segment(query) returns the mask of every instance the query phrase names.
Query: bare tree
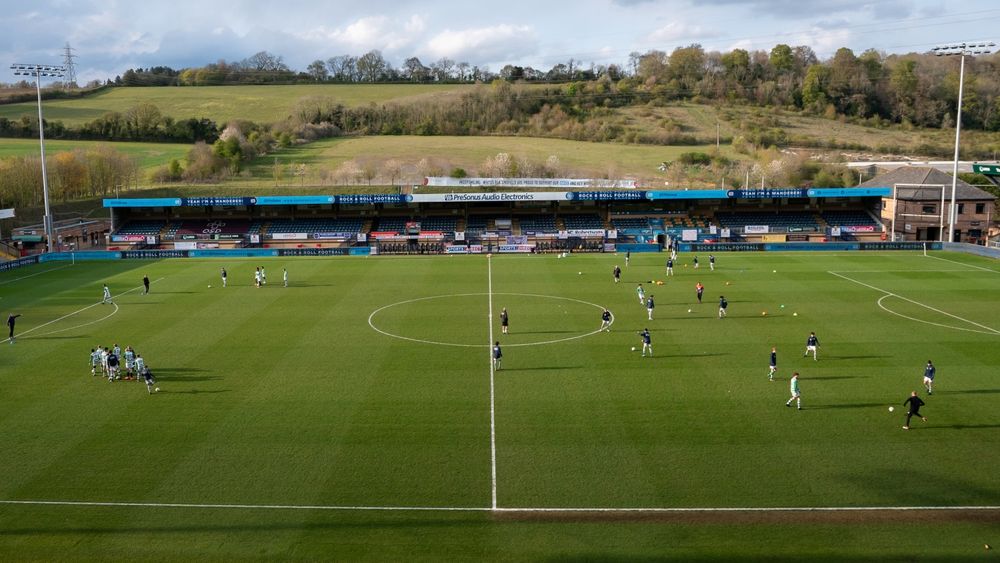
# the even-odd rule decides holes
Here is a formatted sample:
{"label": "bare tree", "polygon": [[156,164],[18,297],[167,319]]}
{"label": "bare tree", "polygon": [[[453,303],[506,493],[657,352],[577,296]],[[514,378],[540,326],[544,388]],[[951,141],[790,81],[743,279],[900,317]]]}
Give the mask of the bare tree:
{"label": "bare tree", "polygon": [[320,82],[327,80],[329,75],[325,63],[321,60],[316,59],[307,68],[307,72],[315,81]]}
{"label": "bare tree", "polygon": [[387,70],[388,64],[379,50],[372,50],[360,57],[357,61],[357,69],[362,81],[369,82],[375,82],[379,80]]}

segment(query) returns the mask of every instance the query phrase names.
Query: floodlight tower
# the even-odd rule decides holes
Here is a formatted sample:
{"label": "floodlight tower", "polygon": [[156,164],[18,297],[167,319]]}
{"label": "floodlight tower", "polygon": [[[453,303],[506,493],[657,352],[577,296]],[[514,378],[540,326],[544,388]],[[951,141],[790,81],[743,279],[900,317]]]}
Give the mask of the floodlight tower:
{"label": "floodlight tower", "polygon": [[933,48],[932,52],[938,56],[960,56],[960,78],[957,107],[955,144],[953,168],[953,180],[951,194],[951,202],[949,212],[949,231],[948,242],[954,242],[954,226],[957,218],[956,207],[956,195],[960,140],[961,119],[964,79],[964,57],[991,53],[996,44],[992,42],[963,42],[954,44],[942,45]]}
{"label": "floodlight tower", "polygon": [[22,76],[34,76],[36,84],[40,146],[44,209],[43,227],[46,235],[46,248],[48,252],[53,252],[54,236],[53,222],[49,202],[49,192],[45,159],[44,130],[40,89],[40,78],[46,77],[62,78],[65,74],[65,67],[57,65],[27,64],[13,64],[10,68],[14,71],[13,75]]}

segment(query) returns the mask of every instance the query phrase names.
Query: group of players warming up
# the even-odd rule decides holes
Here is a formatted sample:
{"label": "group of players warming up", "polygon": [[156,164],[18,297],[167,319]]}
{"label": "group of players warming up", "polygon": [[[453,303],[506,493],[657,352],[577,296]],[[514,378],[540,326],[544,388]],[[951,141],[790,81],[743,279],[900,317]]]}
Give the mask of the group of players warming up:
{"label": "group of players warming up", "polygon": [[[914,390],[902,405],[907,408],[905,425],[901,428],[910,430],[910,422],[913,417],[926,421],[919,409],[926,404]],[[802,395],[799,380],[801,375],[795,370],[789,380],[789,397],[785,404],[788,408],[794,404],[797,410],[802,410]],[[637,301],[646,309],[648,321],[652,321],[655,307],[655,300],[652,294],[647,295],[643,283],[638,283],[635,289]],[[810,332],[806,339],[803,359],[811,355],[814,362],[818,360],[820,342],[815,332]],[[641,346],[641,357],[653,357],[653,348],[649,328],[643,328],[638,334]],[[923,384],[929,396],[933,394],[933,385],[936,369],[929,359],[924,372]],[[777,348],[772,346],[769,354],[768,381],[774,381],[777,374]],[[502,352],[500,342],[495,341],[491,351],[493,370],[500,370],[502,363]],[[668,278],[674,275],[674,265],[678,261],[676,249],[671,244],[668,250],[670,254],[666,262],[666,274]],[[603,308],[601,315],[600,332],[610,332],[613,316],[607,308]],[[724,295],[720,295],[718,305],[718,318],[721,320],[727,318],[729,302]],[[509,334],[509,314],[505,306],[499,314],[502,334]],[[695,287],[697,303],[702,304],[705,287],[699,280]],[[619,265],[615,265],[612,272],[613,283],[617,285],[621,282],[622,269]],[[710,271],[715,272],[716,260],[715,255],[709,255]],[[695,255],[691,261],[692,269],[699,269],[699,258]],[[626,269],[630,266],[631,253],[627,252],[624,260]],[[639,347],[632,347],[632,351],[636,351]],[[664,282],[655,282],[660,286]]]}
{"label": "group of players warming up", "polygon": [[92,376],[99,376],[106,377],[108,382],[123,380],[128,381],[138,381],[140,377],[146,383],[148,394],[158,392],[159,388],[155,386],[156,382],[152,372],[142,356],[136,352],[131,346],[127,346],[123,351],[117,343],[110,347],[102,347],[92,348],[89,361]]}

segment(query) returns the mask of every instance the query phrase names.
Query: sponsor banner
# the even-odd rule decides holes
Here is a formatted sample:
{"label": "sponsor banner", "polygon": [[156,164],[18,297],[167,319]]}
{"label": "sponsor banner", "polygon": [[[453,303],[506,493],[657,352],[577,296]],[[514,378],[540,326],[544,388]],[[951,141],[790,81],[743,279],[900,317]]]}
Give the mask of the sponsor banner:
{"label": "sponsor banner", "polygon": [[483,246],[481,245],[468,245],[468,253],[482,253],[483,251]]}
{"label": "sponsor banner", "polygon": [[572,193],[566,192],[511,192],[477,193],[466,193],[430,194],[417,194],[405,196],[407,202],[419,203],[432,202],[452,202],[456,203],[467,202],[511,202],[520,201],[524,202],[539,201],[570,201]]}
{"label": "sponsor banner", "polygon": [[407,221],[405,224],[405,233],[413,235],[421,233],[421,223],[418,221]]}
{"label": "sponsor banner", "polygon": [[618,231],[613,229],[607,231],[607,238],[610,239],[617,239],[618,237]]}
{"label": "sponsor banner", "polygon": [[463,231],[455,231],[454,234],[454,240],[458,241],[462,241],[466,240],[465,232]]}
{"label": "sponsor banner", "polygon": [[586,237],[604,237],[607,232],[603,229],[570,229],[566,231],[569,236]]}
{"label": "sponsor banner", "polygon": [[569,237],[569,233],[566,231],[559,231],[557,235],[559,239],[566,239]]}
{"label": "sponsor banner", "polygon": [[173,258],[184,258],[188,257],[188,252],[181,250],[127,250],[121,252],[121,257],[124,259],[150,259]]}
{"label": "sponsor banner", "polygon": [[425,177],[422,185],[440,187],[497,187],[536,188],[585,189],[589,188],[604,189],[635,189],[638,185],[636,180],[579,179],[563,178],[463,178],[441,177]]}
{"label": "sponsor banner", "polygon": [[219,243],[214,243],[196,242],[197,249],[217,249],[220,247]]}
{"label": "sponsor banner", "polygon": [[351,249],[347,248],[305,248],[299,249],[278,249],[278,256],[339,256],[348,255]]}
{"label": "sponsor banner", "polygon": [[925,243],[929,249],[937,250],[941,247],[940,243],[920,242],[915,241],[911,242],[860,242],[860,250],[923,250]]}
{"label": "sponsor banner", "polygon": [[892,197],[892,187],[872,187],[870,188],[812,188],[807,190],[808,197],[813,198],[837,198],[860,197]]}
{"label": "sponsor banner", "polygon": [[307,239],[308,235],[305,233],[274,233],[270,235],[270,239],[277,240],[296,240]]}
{"label": "sponsor banner", "polygon": [[369,205],[374,204],[390,204],[405,203],[409,196],[405,196],[398,194],[350,194],[346,195],[340,195],[336,196],[336,202],[339,204]]}
{"label": "sponsor banner", "polygon": [[761,237],[762,242],[786,242],[787,238],[787,235],[781,234],[766,234]]}
{"label": "sponsor banner", "polygon": [[252,197],[226,196],[228,197],[210,197],[196,197],[182,198],[182,206],[212,207],[225,207],[248,206],[256,204],[256,198]]}
{"label": "sponsor banner", "polygon": [[235,233],[229,233],[227,234],[218,234],[211,237],[215,240],[232,240],[241,239],[245,236],[243,234]]}
{"label": "sponsor banner", "polygon": [[506,236],[506,244],[511,245],[527,244],[528,240],[527,241],[528,237],[524,235],[519,236]]}
{"label": "sponsor banner", "polygon": [[190,250],[198,248],[197,243],[195,242],[175,242],[173,246],[175,250]]}
{"label": "sponsor banner", "polygon": [[444,233],[437,231],[425,231],[414,237],[413,235],[409,235],[408,238],[427,239],[439,239],[444,237]]}
{"label": "sponsor banner", "polygon": [[380,231],[370,232],[370,238],[378,240],[379,239],[388,239],[396,237],[398,233],[391,231],[385,231],[387,232]]}
{"label": "sponsor banner", "polygon": [[357,232],[356,238],[357,242],[361,242],[362,243],[367,242],[367,235],[368,234],[359,232],[358,234]]}
{"label": "sponsor banner", "polygon": [[15,217],[15,209],[12,208],[8,209],[0,209],[0,219],[6,219]]}
{"label": "sponsor banner", "polygon": [[840,237],[841,235],[841,228],[839,227],[831,227],[830,232],[830,236],[835,237]]}
{"label": "sponsor banner", "polygon": [[714,243],[712,244],[690,244],[690,251],[697,252],[710,252],[714,251],[718,252],[727,251],[741,252],[748,251],[763,251],[765,247],[763,243]]}
{"label": "sponsor banner", "polygon": [[261,238],[259,234],[251,234],[250,237],[250,242],[253,244],[259,244],[261,240],[260,241]]}
{"label": "sponsor banner", "polygon": [[744,228],[744,233],[749,234],[765,234],[769,233],[769,225],[745,225]]}
{"label": "sponsor banner", "polygon": [[617,249],[615,243],[604,243],[603,248],[604,252],[613,252]]}
{"label": "sponsor banner", "polygon": [[722,238],[730,238],[731,236],[731,230],[728,228],[721,228],[719,234],[721,239]]}
{"label": "sponsor banner", "polygon": [[791,242],[808,242],[809,238],[809,235],[803,234],[791,234],[787,236],[786,241]]}
{"label": "sponsor banner", "polygon": [[103,207],[108,208],[128,208],[157,207],[178,207],[183,205],[183,198],[108,198],[103,200]]}
{"label": "sponsor banner", "polygon": [[699,200],[704,199],[724,199],[729,197],[727,190],[699,190],[658,190],[646,192],[649,200],[686,200],[695,199]]}
{"label": "sponsor banner", "polygon": [[761,189],[727,190],[727,198],[746,199],[772,199],[795,198],[803,198],[808,197],[808,189],[798,188],[765,188]]}
{"label": "sponsor banner", "polygon": [[146,242],[146,235],[134,234],[129,235],[111,235],[110,240],[113,242]]}
{"label": "sponsor banner", "polygon": [[326,239],[334,239],[343,240],[352,239],[356,238],[356,234],[353,232],[317,232],[312,234],[312,238],[321,240]]}
{"label": "sponsor banner", "polygon": [[[640,201],[648,199],[646,191],[581,191],[572,193],[572,199],[579,201]],[[638,186],[633,181],[633,186],[625,189],[633,189]]]}
{"label": "sponsor banner", "polygon": [[531,253],[534,249],[534,245],[520,244],[513,245],[509,244],[504,245],[498,245],[498,252],[503,253]]}
{"label": "sponsor banner", "polygon": [[495,219],[495,225],[498,230],[508,230],[512,229],[512,219],[505,219],[499,218],[501,219]]}
{"label": "sponsor banner", "polygon": [[697,229],[683,229],[681,235],[682,241],[697,241],[698,237],[698,233]]}
{"label": "sponsor banner", "polygon": [[30,256],[4,262],[0,262],[0,272],[8,271],[25,266],[38,263],[40,258],[37,256]]}
{"label": "sponsor banner", "polygon": [[840,226],[841,231],[848,232],[875,232],[876,230],[875,226],[869,225],[859,225],[855,226]]}
{"label": "sponsor banner", "polygon": [[465,245],[446,245],[445,248],[445,254],[464,254],[468,253],[468,247]]}
{"label": "sponsor banner", "polygon": [[272,206],[281,205],[319,205],[336,203],[338,197],[330,195],[328,196],[256,196],[255,201],[256,205],[268,205]]}

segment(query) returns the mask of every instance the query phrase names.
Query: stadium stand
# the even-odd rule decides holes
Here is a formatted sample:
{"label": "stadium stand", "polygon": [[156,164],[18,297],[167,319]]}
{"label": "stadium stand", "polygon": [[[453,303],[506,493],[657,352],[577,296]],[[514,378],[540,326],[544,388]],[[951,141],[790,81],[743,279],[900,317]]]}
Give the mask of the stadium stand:
{"label": "stadium stand", "polygon": [[722,227],[741,231],[747,225],[767,225],[770,229],[779,231],[783,230],[820,231],[820,226],[812,213],[804,212],[755,212],[753,213],[735,213],[717,214],[716,218]]}
{"label": "stadium stand", "polygon": [[597,230],[606,228],[604,223],[597,214],[570,214],[561,216],[567,230]]}
{"label": "stadium stand", "polygon": [[421,231],[455,232],[457,225],[457,218],[452,216],[440,216],[436,217],[432,216],[423,218],[415,219],[421,223]]}
{"label": "stadium stand", "polygon": [[860,210],[838,210],[836,211],[826,211],[821,214],[822,219],[830,226],[853,226],[870,227],[880,229],[881,227],[867,212]]}
{"label": "stadium stand", "polygon": [[393,232],[400,233],[404,231],[406,224],[409,220],[408,218],[398,217],[383,217],[378,219],[376,227],[373,230],[381,232]]}
{"label": "stadium stand", "polygon": [[[361,231],[363,224],[363,220],[359,218],[342,219],[320,218],[318,219],[274,220],[269,222],[266,226],[266,235],[272,235],[276,233],[303,233],[307,234],[318,233],[346,233],[355,234]],[[253,224],[250,229],[252,234]]]}
{"label": "stadium stand", "polygon": [[121,227],[112,234],[117,235],[141,235],[145,236],[154,235],[159,235],[161,231],[167,224],[164,220],[143,220],[139,221],[130,221]]}
{"label": "stadium stand", "polygon": [[528,232],[547,234],[557,233],[558,229],[555,218],[550,215],[524,215],[516,217],[520,227],[520,231],[523,235]]}
{"label": "stadium stand", "polygon": [[650,229],[650,224],[648,218],[624,217],[616,217],[612,219],[612,223],[615,229],[622,230],[646,230]]}

